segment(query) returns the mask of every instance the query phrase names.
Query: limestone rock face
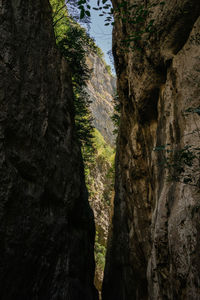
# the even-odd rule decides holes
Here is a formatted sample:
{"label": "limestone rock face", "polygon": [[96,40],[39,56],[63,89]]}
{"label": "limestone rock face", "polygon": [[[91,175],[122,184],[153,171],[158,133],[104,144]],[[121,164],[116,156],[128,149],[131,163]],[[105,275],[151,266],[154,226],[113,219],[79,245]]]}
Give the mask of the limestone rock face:
{"label": "limestone rock face", "polygon": [[90,108],[92,115],[94,119],[94,127],[100,131],[104,138],[106,142],[112,146],[114,146],[115,142],[115,138],[113,134],[114,126],[111,117],[113,114],[113,96],[115,92],[116,86],[116,78],[107,71],[106,66],[102,59],[98,55],[94,53],[89,53],[87,60],[87,64],[90,69],[92,69],[91,77],[89,81],[87,86],[87,90],[90,96],[91,101]]}
{"label": "limestone rock face", "polygon": [[[186,146],[200,148],[200,117],[199,113],[200,93],[200,71],[199,67],[200,49],[200,2],[195,0],[188,0],[180,1],[170,0],[149,9],[153,1],[146,1],[148,13],[142,25],[124,22],[116,13],[114,33],[114,43],[113,48],[118,79],[118,93],[122,103],[122,116],[117,148],[116,193],[114,204],[113,231],[109,243],[103,288],[103,300],[160,299],[200,299],[200,265],[200,225],[199,209],[200,205],[199,180],[199,155],[194,159],[189,171],[195,178],[191,185],[186,182],[181,183],[188,166],[177,181],[169,180],[170,168],[163,168],[163,162],[169,153],[162,151],[154,151],[154,147],[160,147],[167,144],[172,157]],[[123,40],[133,37],[148,26],[154,19],[152,32],[141,35],[141,40],[126,51],[123,48]],[[129,0],[127,4],[137,8],[145,1],[134,1]],[[118,8],[122,1],[113,1],[114,8]],[[174,177],[178,171],[174,168]]]}
{"label": "limestone rock face", "polygon": [[107,240],[110,221],[111,208],[112,204],[113,192],[113,178],[110,177],[109,174],[111,168],[111,164],[99,155],[96,159],[96,164],[90,175],[93,179],[93,183],[91,185],[91,190],[93,190],[89,199],[92,208],[94,212],[96,232],[96,237],[95,254],[96,258],[95,281],[95,285],[99,292],[101,292],[103,277],[105,261],[105,255],[107,244]]}
{"label": "limestone rock face", "polygon": [[[89,199],[90,204],[94,212],[96,231],[95,255],[96,259],[95,284],[101,297],[101,289],[103,278],[103,274],[105,262],[105,255],[108,233],[108,229],[110,222],[110,212],[111,200],[113,196],[113,175],[111,171],[114,152],[114,148],[116,136],[113,135],[114,127],[111,117],[114,112],[114,101],[113,97],[116,87],[116,78],[110,74],[106,68],[105,62],[95,53],[89,53],[87,60],[88,67],[92,70],[90,79],[87,85],[87,91],[90,97],[91,102],[89,108],[93,118],[93,124],[96,129],[95,132],[95,137],[101,137],[102,143],[101,145],[96,145],[95,164],[91,166],[89,180],[89,189],[91,192]],[[111,154],[106,156],[102,153],[105,149],[109,149]]]}
{"label": "limestone rock face", "polygon": [[88,204],[87,191],[85,186],[81,156],[74,129],[73,97],[71,85],[70,73],[65,61],[60,57],[56,49],[52,25],[50,5],[48,1],[33,0],[19,1],[8,0],[0,2],[0,34],[1,38],[0,49],[0,190],[0,298],[4,300],[37,300],[54,299],[67,300],[93,300],[99,298],[93,285],[94,269],[93,247],[94,241],[94,229],[93,214]]}
{"label": "limestone rock face", "polygon": [[110,214],[113,196],[113,172],[114,150],[116,136],[113,135],[114,127],[111,117],[114,113],[114,101],[113,96],[116,91],[116,78],[107,70],[106,65],[102,58],[93,52],[90,52],[87,58],[87,64],[91,72],[91,77],[87,85],[87,91],[90,97],[91,102],[89,108],[93,118],[93,124],[96,129],[94,143],[96,139],[100,139],[102,143],[96,143],[95,163],[90,168],[88,182],[90,194],[89,201],[94,213],[96,230],[95,257],[96,257],[95,284],[99,292],[101,298],[101,289],[102,285],[105,261],[105,254],[107,243],[108,229],[110,222]]}

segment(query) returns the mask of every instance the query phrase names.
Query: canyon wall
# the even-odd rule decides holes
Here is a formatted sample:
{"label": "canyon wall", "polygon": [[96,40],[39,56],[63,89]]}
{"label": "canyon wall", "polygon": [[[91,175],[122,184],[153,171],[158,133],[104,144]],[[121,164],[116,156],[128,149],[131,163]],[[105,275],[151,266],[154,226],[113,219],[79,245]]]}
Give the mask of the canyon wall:
{"label": "canyon wall", "polygon": [[91,103],[90,104],[90,109],[92,113],[93,119],[94,117],[93,123],[95,128],[98,129],[103,136],[106,142],[113,147],[115,146],[115,138],[113,134],[114,126],[111,117],[113,114],[114,109],[113,96],[116,91],[116,78],[106,69],[108,68],[102,58],[95,53],[90,52],[88,56],[86,61],[88,66],[92,71],[90,80],[88,81],[87,90],[90,96]]}
{"label": "canyon wall", "polygon": [[95,147],[94,162],[89,168],[88,177],[89,202],[94,212],[96,231],[95,254],[96,267],[95,276],[95,285],[99,292],[99,296],[101,297],[101,291],[105,262],[105,257],[109,224],[110,224],[110,215],[113,197],[114,188],[113,184],[114,178],[114,167],[115,145],[116,135],[113,134],[114,129],[114,125],[111,118],[114,113],[114,100],[113,96],[116,92],[116,78],[109,72],[103,59],[96,52],[90,52],[87,58],[87,64],[90,70],[92,70],[90,78],[87,85],[87,91],[90,97],[91,102],[89,108],[93,117],[94,135],[94,143]]}
{"label": "canyon wall", "polygon": [[200,220],[199,159],[200,137],[200,71],[199,67],[200,59],[200,2],[195,0],[144,1],[138,0],[120,1],[113,1],[115,20],[113,36],[113,50],[118,81],[117,88],[122,106],[121,123],[118,139],[116,163],[116,173],[113,227],[109,242],[103,287],[103,300],[181,299],[195,300],[200,299]]}
{"label": "canyon wall", "polygon": [[73,98],[69,68],[56,49],[51,17],[51,10],[48,0],[22,0],[18,1],[10,0],[0,0],[0,33],[1,37],[0,50],[0,163],[0,274],[0,296],[2,300],[52,299],[91,300],[98,299],[97,293],[93,285],[94,269],[94,259],[93,255],[95,230],[92,211],[88,203],[81,155],[74,128]]}

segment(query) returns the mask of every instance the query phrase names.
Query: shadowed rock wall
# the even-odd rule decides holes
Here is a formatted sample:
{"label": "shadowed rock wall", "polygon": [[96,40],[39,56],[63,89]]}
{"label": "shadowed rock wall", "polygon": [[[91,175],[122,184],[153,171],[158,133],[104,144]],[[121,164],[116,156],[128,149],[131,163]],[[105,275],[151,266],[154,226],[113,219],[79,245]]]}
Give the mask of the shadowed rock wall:
{"label": "shadowed rock wall", "polygon": [[50,5],[47,0],[18,0],[0,0],[0,106],[0,216],[0,299],[5,300],[49,299],[97,300],[96,291],[93,285],[94,269],[93,247],[95,230],[94,229],[93,214],[88,204],[80,150],[75,136],[74,127],[73,97],[71,85],[70,73],[65,61],[61,58],[56,49],[52,25]]}
{"label": "shadowed rock wall", "polygon": [[[188,145],[199,147],[200,143],[200,117],[198,112],[186,114],[187,109],[199,107],[200,99],[200,72],[199,68],[200,46],[200,2],[195,0],[165,1],[164,5],[159,3],[154,7],[148,8],[154,1],[123,1],[112,1],[115,9],[121,4],[121,14],[126,4],[135,6],[128,10],[134,19],[134,9],[146,3],[148,12],[141,23],[124,21],[116,10],[113,38],[114,40],[113,49],[118,80],[118,93],[122,103],[121,125],[118,140],[116,164],[116,190],[112,237],[109,243],[103,288],[103,300],[182,299],[195,300],[200,298],[200,275],[199,271],[200,251],[200,224],[199,211],[200,197],[198,184],[200,172],[196,173],[195,186],[185,183],[166,181],[170,171],[161,165],[166,154],[161,151],[153,151],[154,147],[170,144],[169,149],[179,150]],[[136,43],[124,46],[124,40],[142,35]],[[193,174],[200,164],[198,155],[189,172]],[[147,27],[151,20],[155,20],[151,32],[141,33]]]}

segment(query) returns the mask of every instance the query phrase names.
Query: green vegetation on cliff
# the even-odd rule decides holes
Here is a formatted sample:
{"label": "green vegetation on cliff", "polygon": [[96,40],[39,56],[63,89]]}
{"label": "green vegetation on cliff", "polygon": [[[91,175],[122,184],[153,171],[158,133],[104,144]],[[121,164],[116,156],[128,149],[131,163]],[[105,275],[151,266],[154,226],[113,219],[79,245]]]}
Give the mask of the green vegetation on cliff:
{"label": "green vegetation on cliff", "polygon": [[[101,49],[95,45],[94,41],[89,37],[85,29],[75,22],[69,15],[64,1],[55,0],[51,0],[53,21],[57,45],[61,53],[69,65],[71,70],[74,95],[75,117],[75,122],[78,136],[80,143],[84,162],[86,183],[89,193],[89,200],[94,211],[96,222],[96,235],[95,250],[96,270],[99,275],[95,276],[102,279],[98,282],[102,281],[104,267],[105,263],[106,243],[108,228],[110,203],[112,197],[114,182],[114,165],[115,149],[108,145],[99,131],[93,127],[91,113],[89,109],[90,103],[90,97],[86,90],[87,85],[90,78],[91,71],[86,63],[86,58],[89,51],[95,53],[103,62],[108,73],[111,75],[111,70],[106,64],[103,59],[103,53]],[[101,215],[100,217],[101,221],[98,220],[98,214],[99,210]]]}
{"label": "green vegetation on cliff", "polygon": [[110,145],[105,142],[105,140],[100,132],[96,129],[94,129],[94,143],[95,147],[97,150],[97,155],[100,156],[106,161],[112,165],[114,162],[115,151]]}
{"label": "green vegetation on cliff", "polygon": [[85,170],[86,176],[86,181],[88,189],[90,196],[91,197],[97,193],[99,192],[95,190],[94,185],[95,175],[93,174],[95,166],[96,166],[100,169],[104,169],[105,173],[105,178],[110,179],[108,183],[112,185],[109,190],[107,194],[104,194],[104,201],[105,199],[109,205],[110,194],[112,191],[114,183],[114,167],[115,153],[115,149],[110,146],[105,140],[101,133],[95,127],[94,129],[93,144],[95,149],[93,162],[92,162],[86,166]]}
{"label": "green vegetation on cliff", "polygon": [[100,268],[103,272],[105,265],[105,261],[106,249],[105,245],[103,245],[99,239],[99,235],[97,230],[96,232],[95,245],[95,260],[98,268]]}
{"label": "green vegetation on cliff", "polygon": [[83,28],[68,15],[67,8],[64,1],[55,0],[51,0],[53,21],[57,45],[61,53],[66,60],[70,67],[72,75],[72,79],[74,94],[75,120],[75,123],[79,140],[81,144],[82,153],[85,166],[89,164],[94,159],[93,132],[92,117],[89,108],[90,101],[89,96],[85,89],[85,88],[90,77],[90,71],[87,66],[86,61],[86,57],[87,49],[94,50],[94,42],[87,34],[85,29]]}
{"label": "green vegetation on cliff", "polygon": [[96,53],[103,61],[109,74],[111,74],[111,70],[106,64],[103,59],[103,51],[95,44],[93,39],[89,37],[85,29],[78,24],[73,18],[69,16],[67,8],[64,0],[51,0],[53,22],[55,35],[58,48],[59,48],[61,53],[66,59],[70,67],[72,75],[72,80],[74,93],[75,121],[78,137],[81,144],[82,153],[87,175],[87,169],[90,163],[94,161],[94,144],[93,137],[95,137],[93,129],[91,113],[89,109],[90,102],[90,98],[85,88],[90,77],[91,72],[86,63],[86,58],[88,51]]}
{"label": "green vegetation on cliff", "polygon": [[96,266],[95,285],[100,292],[103,276],[105,264],[105,259],[107,243],[107,239],[110,216],[114,186],[114,169],[115,149],[110,146],[104,139],[101,133],[96,129],[94,131],[95,161],[95,163],[90,165],[88,169],[87,182],[89,193],[89,200],[94,210],[96,226],[96,230],[95,247],[94,247]]}

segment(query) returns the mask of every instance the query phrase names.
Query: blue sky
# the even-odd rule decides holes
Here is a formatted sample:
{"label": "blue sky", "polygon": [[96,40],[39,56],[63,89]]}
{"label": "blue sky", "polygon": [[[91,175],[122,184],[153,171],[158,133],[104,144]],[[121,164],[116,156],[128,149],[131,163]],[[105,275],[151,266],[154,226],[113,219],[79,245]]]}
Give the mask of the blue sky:
{"label": "blue sky", "polygon": [[[111,66],[113,70],[113,66],[108,55],[107,56],[107,52],[111,50],[112,46],[112,25],[106,26],[105,25],[105,20],[106,16],[99,16],[100,13],[101,15],[101,11],[98,11],[91,8],[94,7],[98,7],[97,4],[97,0],[90,0],[88,1],[91,7],[90,11],[91,17],[91,21],[89,33],[91,37],[95,39],[96,44],[101,48],[105,56],[105,60],[108,65],[112,65]],[[81,21],[81,26],[83,26],[87,29],[88,29],[87,25],[85,25]],[[106,4],[111,4],[110,0],[107,0]],[[72,5],[72,13],[74,8]],[[79,15],[79,11],[77,11],[78,13]],[[70,3],[67,4],[70,5]],[[115,72],[114,69],[113,72]]]}
{"label": "blue sky", "polygon": [[[105,26],[104,23],[105,17],[99,16],[100,12],[95,10],[91,9],[91,23],[90,36],[94,38],[96,42],[97,45],[101,48],[105,55],[105,59],[107,64],[111,65],[110,59],[109,58],[107,54],[108,51],[111,50],[112,46],[112,26]],[[96,7],[96,0],[90,0],[90,5]]]}

